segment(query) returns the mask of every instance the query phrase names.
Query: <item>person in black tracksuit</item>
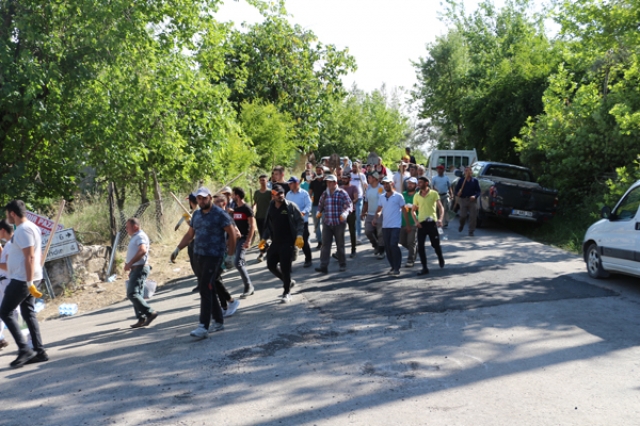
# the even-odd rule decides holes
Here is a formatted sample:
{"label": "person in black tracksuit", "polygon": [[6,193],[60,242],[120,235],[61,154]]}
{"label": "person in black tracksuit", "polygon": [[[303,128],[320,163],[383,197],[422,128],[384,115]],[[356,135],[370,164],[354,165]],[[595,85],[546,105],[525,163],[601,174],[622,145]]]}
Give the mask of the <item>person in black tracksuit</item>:
{"label": "person in black tracksuit", "polygon": [[272,242],[267,251],[267,267],[276,277],[283,281],[284,290],[281,302],[285,303],[291,300],[290,293],[291,287],[295,286],[295,281],[291,280],[291,268],[294,245],[302,247],[303,243],[304,220],[297,205],[285,199],[284,187],[275,184],[272,189],[274,197],[269,206],[265,222],[266,226],[259,245],[263,245],[270,238]]}

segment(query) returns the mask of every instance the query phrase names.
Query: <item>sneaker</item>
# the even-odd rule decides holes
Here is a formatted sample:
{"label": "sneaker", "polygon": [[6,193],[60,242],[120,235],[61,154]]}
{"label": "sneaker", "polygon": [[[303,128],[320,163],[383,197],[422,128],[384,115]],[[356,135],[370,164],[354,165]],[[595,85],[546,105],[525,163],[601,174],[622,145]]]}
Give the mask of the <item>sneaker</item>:
{"label": "sneaker", "polygon": [[281,303],[290,303],[292,298],[291,297],[291,296],[288,292],[287,294],[283,294],[281,301]]}
{"label": "sneaker", "polygon": [[350,258],[355,258],[356,256],[356,251],[352,251],[350,255]]}
{"label": "sneaker", "polygon": [[224,325],[223,323],[219,323],[215,321],[212,321],[208,330],[209,333],[211,333],[224,330]]}
{"label": "sneaker", "polygon": [[291,280],[290,283],[290,289],[293,289],[296,284],[296,281],[295,280]]}
{"label": "sneaker", "polygon": [[429,274],[429,270],[428,268],[424,268],[419,272],[417,274],[418,276],[422,276],[428,274]]}
{"label": "sneaker", "polygon": [[342,265],[339,267],[339,271],[342,272],[346,271],[347,270],[347,266],[346,265]]}
{"label": "sneaker", "polygon": [[305,261],[305,263],[303,265],[304,268],[307,268],[312,266],[312,262],[310,259],[309,261]]}
{"label": "sneaker", "polygon": [[387,272],[387,275],[394,275],[394,271],[395,270],[391,269]]}
{"label": "sneaker", "polygon": [[253,287],[251,287],[251,289],[247,291],[246,291],[240,295],[240,299],[244,299],[254,294],[254,292],[255,292]]}
{"label": "sneaker", "polygon": [[236,299],[232,302],[229,302],[228,305],[227,309],[223,316],[224,317],[229,317],[233,315],[237,310],[240,304],[240,300]]}
{"label": "sneaker", "polygon": [[29,350],[24,351],[20,351],[17,358],[9,364],[13,368],[21,368],[23,365],[36,356],[35,352],[29,349]]}
{"label": "sneaker", "polygon": [[140,319],[139,319],[137,323],[131,325],[130,327],[133,329],[139,328],[145,326],[145,324],[146,320],[142,318]]}
{"label": "sneaker", "polygon": [[321,242],[320,244],[319,242],[316,248],[316,250],[321,250],[322,246]]}
{"label": "sneaker", "polygon": [[332,259],[333,258],[337,260],[338,258],[338,257],[337,253],[333,253],[332,255]]}
{"label": "sneaker", "polygon": [[398,276],[400,275],[400,271],[398,270],[393,270],[391,273],[392,276]]}
{"label": "sneaker", "polygon": [[258,264],[259,263],[263,261],[263,254],[260,254],[257,258],[256,260]]}
{"label": "sneaker", "polygon": [[26,364],[31,364],[43,362],[48,362],[49,358],[46,352],[42,351],[32,358],[25,363]]}
{"label": "sneaker", "polygon": [[143,326],[145,326],[145,327],[151,324],[151,322],[157,318],[159,312],[155,311],[153,313],[149,314],[144,322]]}
{"label": "sneaker", "polygon": [[405,267],[409,268],[414,266],[414,262],[412,261],[407,261],[405,265]]}
{"label": "sneaker", "polygon": [[440,268],[443,268],[445,266],[445,262],[444,258],[440,258],[439,260],[439,264]]}
{"label": "sneaker", "polygon": [[468,235],[471,237],[475,236],[474,235],[474,233],[472,230],[471,233],[470,231]]}
{"label": "sneaker", "polygon": [[376,256],[377,259],[380,260],[385,259],[386,257],[384,253],[378,253]]}
{"label": "sneaker", "polygon": [[190,291],[193,293],[198,293],[199,291],[199,286],[197,286]]}
{"label": "sneaker", "polygon": [[190,332],[190,336],[194,337],[198,339],[204,339],[208,337],[208,331],[205,327],[204,324],[199,324],[199,326],[194,330]]}
{"label": "sneaker", "polygon": [[9,343],[6,339],[2,339],[1,341],[0,339],[0,350],[1,350],[8,346],[9,344]]}
{"label": "sneaker", "polygon": [[320,267],[316,267],[315,270],[317,272],[319,272],[323,274],[327,274],[328,272],[327,268]]}
{"label": "sneaker", "polygon": [[460,226],[459,224],[458,231],[461,232],[462,232],[462,231],[464,227],[464,226],[462,223]]}

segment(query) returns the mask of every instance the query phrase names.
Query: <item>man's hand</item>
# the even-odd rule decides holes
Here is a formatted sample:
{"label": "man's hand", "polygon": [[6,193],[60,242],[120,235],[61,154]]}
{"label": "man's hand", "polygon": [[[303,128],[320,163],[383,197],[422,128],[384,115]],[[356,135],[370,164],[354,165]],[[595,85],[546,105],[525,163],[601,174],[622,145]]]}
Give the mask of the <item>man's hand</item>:
{"label": "man's hand", "polygon": [[322,216],[322,212],[318,212],[316,215],[316,218],[320,219]]}
{"label": "man's hand", "polygon": [[421,229],[422,227],[421,223],[419,222],[417,222],[416,225],[417,228]]}
{"label": "man's hand", "polygon": [[250,247],[250,240],[248,239],[243,243],[242,247],[245,249],[249,249]]}
{"label": "man's hand", "polygon": [[227,269],[230,269],[234,267],[235,259],[235,255],[228,255],[225,260],[225,265]]}
{"label": "man's hand", "polygon": [[304,241],[302,236],[297,236],[295,243],[295,245],[298,249],[302,249],[304,245]]}
{"label": "man's hand", "polygon": [[172,253],[170,257],[170,259],[171,263],[175,263],[175,259],[176,259],[180,251],[180,250],[177,246],[176,248]]}
{"label": "man's hand", "polygon": [[437,227],[442,227],[442,222],[443,221],[439,220],[435,223],[437,223]]}
{"label": "man's hand", "polygon": [[476,200],[476,197],[475,196],[471,196],[468,198],[472,201]]}
{"label": "man's hand", "polygon": [[406,232],[409,233],[411,232],[411,227],[412,226],[408,225],[406,227]]}
{"label": "man's hand", "polygon": [[372,225],[375,227],[377,224],[377,217],[374,217],[372,220]]}
{"label": "man's hand", "polygon": [[34,281],[30,281],[28,282],[27,283],[28,289],[31,295],[36,298],[40,298],[44,295],[40,292],[39,292],[33,282]]}
{"label": "man's hand", "polygon": [[345,222],[346,220],[346,216],[343,214],[342,213],[339,217],[340,222]]}
{"label": "man's hand", "polygon": [[125,273],[126,271],[130,271],[131,269],[131,265],[128,264],[130,263],[125,263],[124,268]]}

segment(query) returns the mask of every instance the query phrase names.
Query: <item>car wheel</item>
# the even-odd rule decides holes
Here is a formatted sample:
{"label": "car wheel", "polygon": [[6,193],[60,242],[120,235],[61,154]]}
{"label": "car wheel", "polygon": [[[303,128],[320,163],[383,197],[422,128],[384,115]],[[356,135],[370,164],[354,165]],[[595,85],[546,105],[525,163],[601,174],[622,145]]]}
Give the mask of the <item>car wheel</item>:
{"label": "car wheel", "polygon": [[586,261],[587,270],[589,275],[594,278],[605,278],[610,275],[603,269],[600,255],[598,249],[597,244],[594,243],[589,246],[587,250]]}

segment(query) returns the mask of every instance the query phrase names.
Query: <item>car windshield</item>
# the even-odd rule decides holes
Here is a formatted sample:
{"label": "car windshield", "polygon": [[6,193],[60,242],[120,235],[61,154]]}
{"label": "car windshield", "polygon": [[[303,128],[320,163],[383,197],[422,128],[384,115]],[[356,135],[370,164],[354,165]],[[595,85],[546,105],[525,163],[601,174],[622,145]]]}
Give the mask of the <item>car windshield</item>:
{"label": "car windshield", "polygon": [[637,213],[638,209],[640,205],[640,185],[628,193],[623,200],[622,200],[613,213],[618,220],[629,220],[635,217]]}
{"label": "car windshield", "polygon": [[487,176],[493,176],[522,181],[531,182],[533,181],[531,173],[527,170],[506,166],[495,165],[491,165],[484,174]]}

